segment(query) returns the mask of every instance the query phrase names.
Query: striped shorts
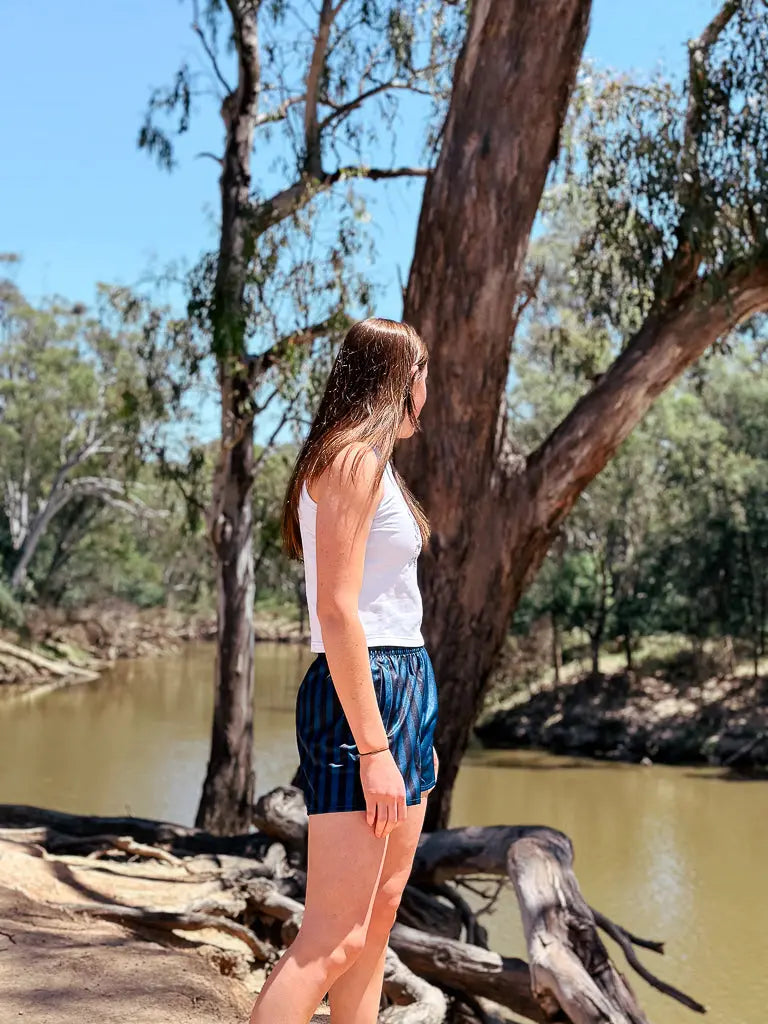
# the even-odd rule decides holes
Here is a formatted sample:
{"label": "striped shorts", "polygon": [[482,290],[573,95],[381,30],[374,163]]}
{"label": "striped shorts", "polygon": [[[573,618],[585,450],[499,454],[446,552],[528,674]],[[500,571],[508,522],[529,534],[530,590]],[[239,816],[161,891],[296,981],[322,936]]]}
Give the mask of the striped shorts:
{"label": "striped shorts", "polygon": [[[305,796],[308,814],[366,809],[359,768],[360,755],[331,677],[325,653],[319,653],[308,669],[299,687],[296,700],[296,737],[300,760],[298,780]],[[368,648],[373,685],[392,754],[404,778],[407,806],[421,803],[421,793],[435,787],[433,743],[438,711],[437,690],[433,666],[424,645],[415,647],[383,646]]]}

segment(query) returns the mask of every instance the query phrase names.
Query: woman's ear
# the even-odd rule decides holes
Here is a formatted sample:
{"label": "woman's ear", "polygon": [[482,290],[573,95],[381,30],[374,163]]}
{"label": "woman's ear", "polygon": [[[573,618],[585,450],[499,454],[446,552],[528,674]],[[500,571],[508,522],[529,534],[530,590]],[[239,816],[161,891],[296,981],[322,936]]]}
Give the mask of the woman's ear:
{"label": "woman's ear", "polygon": [[406,388],[405,399],[405,409],[410,419],[413,419],[415,413],[412,394],[410,386],[409,384]]}

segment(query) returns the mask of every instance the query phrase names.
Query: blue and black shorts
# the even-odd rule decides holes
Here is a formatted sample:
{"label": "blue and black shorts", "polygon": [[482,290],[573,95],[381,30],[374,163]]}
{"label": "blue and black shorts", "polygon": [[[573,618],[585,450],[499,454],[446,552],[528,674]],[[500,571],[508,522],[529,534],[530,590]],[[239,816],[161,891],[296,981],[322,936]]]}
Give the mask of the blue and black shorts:
{"label": "blue and black shorts", "polygon": [[[308,669],[299,687],[296,700],[296,735],[300,761],[298,780],[304,793],[308,814],[366,809],[359,768],[360,755],[331,677],[325,653],[319,653]],[[435,786],[433,742],[438,710],[437,689],[433,666],[424,645],[415,647],[381,646],[368,648],[373,685],[392,754],[404,777],[407,806],[421,803],[421,794]]]}

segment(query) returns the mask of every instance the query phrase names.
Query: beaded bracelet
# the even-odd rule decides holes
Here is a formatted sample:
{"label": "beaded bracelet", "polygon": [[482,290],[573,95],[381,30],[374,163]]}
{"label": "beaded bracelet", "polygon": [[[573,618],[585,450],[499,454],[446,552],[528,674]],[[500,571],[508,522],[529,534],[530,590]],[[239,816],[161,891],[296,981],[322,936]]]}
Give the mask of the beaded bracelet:
{"label": "beaded bracelet", "polygon": [[362,752],[361,751],[360,756],[365,756],[369,754],[373,754],[387,750],[389,750],[389,746],[383,748],[379,748],[381,749],[366,752]]}

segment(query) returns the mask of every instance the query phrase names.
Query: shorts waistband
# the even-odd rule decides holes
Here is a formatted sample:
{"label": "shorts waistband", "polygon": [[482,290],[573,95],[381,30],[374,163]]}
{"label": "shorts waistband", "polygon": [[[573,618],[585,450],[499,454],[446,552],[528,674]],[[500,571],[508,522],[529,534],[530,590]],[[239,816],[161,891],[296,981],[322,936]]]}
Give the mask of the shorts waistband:
{"label": "shorts waistband", "polygon": [[[426,646],[422,644],[412,646],[390,645],[376,645],[368,647],[369,655],[378,654],[410,655],[426,651]],[[326,652],[317,652],[317,657],[327,660]]]}
{"label": "shorts waistband", "polygon": [[416,654],[425,650],[425,644],[410,646],[386,645],[376,645],[368,648],[369,654],[378,653],[384,653],[400,655]]}

